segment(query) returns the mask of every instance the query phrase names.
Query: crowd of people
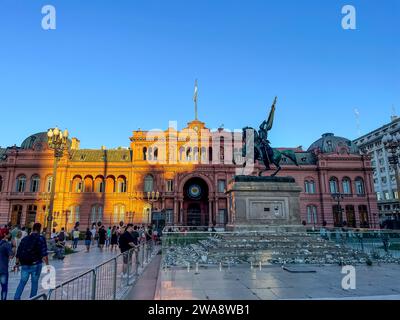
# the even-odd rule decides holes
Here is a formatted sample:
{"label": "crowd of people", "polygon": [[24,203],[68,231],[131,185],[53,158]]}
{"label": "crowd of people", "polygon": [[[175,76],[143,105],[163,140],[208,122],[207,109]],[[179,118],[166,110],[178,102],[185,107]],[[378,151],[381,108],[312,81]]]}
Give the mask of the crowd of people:
{"label": "crowd of people", "polygon": [[7,300],[9,272],[21,272],[21,278],[14,296],[14,300],[20,300],[27,282],[31,278],[31,287],[30,298],[37,296],[39,280],[43,264],[49,265],[48,256],[49,252],[48,247],[49,244],[50,251],[54,251],[54,258],[62,260],[65,256],[65,248],[68,246],[66,241],[71,241],[71,249],[77,249],[80,240],[83,240],[88,253],[96,244],[100,251],[106,250],[115,251],[119,248],[121,253],[123,253],[123,272],[122,277],[127,277],[127,268],[132,256],[127,253],[133,248],[138,248],[141,244],[145,243],[151,247],[160,241],[157,231],[153,230],[152,226],[125,224],[122,222],[117,226],[108,227],[108,229],[101,223],[93,223],[91,228],[87,228],[85,232],[81,232],[79,226],[79,221],[68,234],[63,227],[57,233],[54,228],[51,233],[51,238],[49,242],[46,239],[45,234],[40,223],[33,224],[32,228],[28,230],[24,227],[7,225],[0,229],[0,268],[1,300]]}

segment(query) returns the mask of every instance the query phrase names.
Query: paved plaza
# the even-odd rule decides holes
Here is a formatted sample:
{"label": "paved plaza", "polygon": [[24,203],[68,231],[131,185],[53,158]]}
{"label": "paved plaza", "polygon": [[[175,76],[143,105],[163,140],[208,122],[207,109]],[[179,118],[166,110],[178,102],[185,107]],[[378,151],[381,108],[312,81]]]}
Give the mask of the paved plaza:
{"label": "paved plaza", "polygon": [[175,268],[160,271],[155,298],[161,300],[175,300],[190,299],[213,300],[217,299],[228,300],[265,300],[288,299],[391,299],[400,300],[400,264],[381,264],[383,265],[368,266],[364,265],[356,266],[356,290],[344,290],[341,286],[342,279],[345,275],[341,273],[341,267],[336,265],[316,266],[292,266],[292,271],[315,271],[315,273],[292,273],[284,270],[279,266],[264,266],[260,269],[241,266],[221,270],[217,267],[199,268],[197,272],[193,269]]}
{"label": "paved plaza", "polygon": [[[102,252],[97,246],[92,246],[90,252],[86,254],[86,247],[82,245],[78,245],[77,252],[73,254],[66,255],[64,260],[50,259],[49,263],[56,268],[56,283],[58,284],[68,280],[88,270],[101,263],[110,259],[120,253],[119,249],[112,251],[104,249]],[[9,283],[8,299],[12,301],[20,279],[20,273],[16,273],[10,272]],[[28,281],[21,299],[28,299],[30,292],[30,281]],[[42,289],[39,282],[39,289],[38,294],[47,292],[47,290]]]}

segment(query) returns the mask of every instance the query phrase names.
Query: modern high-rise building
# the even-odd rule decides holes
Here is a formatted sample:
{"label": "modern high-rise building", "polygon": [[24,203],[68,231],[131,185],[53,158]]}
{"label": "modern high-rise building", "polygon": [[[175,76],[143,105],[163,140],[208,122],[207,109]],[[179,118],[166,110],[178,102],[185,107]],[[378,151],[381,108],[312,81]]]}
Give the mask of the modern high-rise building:
{"label": "modern high-rise building", "polygon": [[386,149],[382,141],[384,135],[389,134],[393,135],[400,132],[400,119],[396,116],[392,116],[390,122],[358,138],[353,141],[358,147],[362,153],[370,155],[373,169],[373,176],[374,188],[377,196],[380,221],[383,223],[389,221],[393,221],[399,218],[400,210],[399,193],[399,185],[398,187],[395,172],[394,165],[389,163],[390,153]]}

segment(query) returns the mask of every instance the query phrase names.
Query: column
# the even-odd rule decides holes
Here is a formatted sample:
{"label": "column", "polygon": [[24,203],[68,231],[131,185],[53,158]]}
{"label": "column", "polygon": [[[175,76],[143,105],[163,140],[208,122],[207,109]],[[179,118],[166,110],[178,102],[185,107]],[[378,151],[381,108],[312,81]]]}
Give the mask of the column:
{"label": "column", "polygon": [[212,226],[212,201],[213,200],[209,199],[209,226]]}
{"label": "column", "polygon": [[216,224],[217,225],[219,226],[219,221],[217,220],[219,215],[219,208],[218,201],[219,203],[219,198],[217,197],[215,201],[215,218],[214,216]]}
{"label": "column", "polygon": [[183,219],[184,221],[183,214],[184,214],[183,209],[183,201],[181,200],[179,200],[179,215],[180,219],[179,220],[181,225],[183,225]]}
{"label": "column", "polygon": [[178,224],[179,213],[178,210],[178,203],[176,198],[174,198],[173,211],[173,225]]}

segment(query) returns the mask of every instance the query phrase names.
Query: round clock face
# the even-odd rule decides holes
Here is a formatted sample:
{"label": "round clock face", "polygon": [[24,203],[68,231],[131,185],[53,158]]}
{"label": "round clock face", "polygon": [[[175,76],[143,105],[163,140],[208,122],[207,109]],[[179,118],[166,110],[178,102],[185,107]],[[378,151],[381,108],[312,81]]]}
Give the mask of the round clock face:
{"label": "round clock face", "polygon": [[201,196],[201,187],[199,185],[195,184],[194,184],[190,186],[188,190],[189,196],[193,199],[199,199]]}
{"label": "round clock face", "polygon": [[196,126],[192,128],[197,132],[198,131],[198,127]]}

